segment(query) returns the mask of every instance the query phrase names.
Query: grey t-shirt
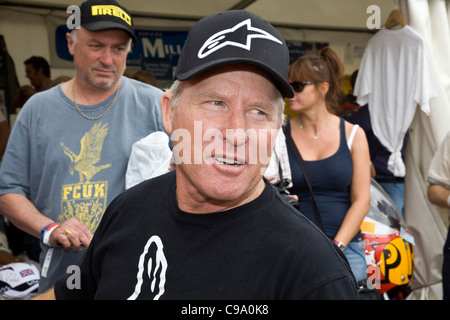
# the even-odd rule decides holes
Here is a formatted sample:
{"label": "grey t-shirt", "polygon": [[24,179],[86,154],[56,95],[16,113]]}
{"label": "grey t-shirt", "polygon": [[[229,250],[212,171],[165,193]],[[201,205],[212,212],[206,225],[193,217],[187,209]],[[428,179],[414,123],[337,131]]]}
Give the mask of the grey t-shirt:
{"label": "grey t-shirt", "polygon": [[[0,170],[0,194],[13,193],[21,194],[29,198],[40,212],[57,222],[61,222],[74,216],[94,232],[108,204],[121,192],[125,189],[125,175],[132,144],[154,131],[164,131],[162,123],[160,104],[162,90],[122,76],[121,87],[116,99],[109,112],[98,120],[87,120],[76,110],[74,103],[62,92],[61,85],[32,96],[21,111],[12,130],[8,146]],[[56,279],[67,272],[67,267],[76,263],[83,253],[58,248],[48,251],[49,247],[42,245],[43,249],[40,258],[42,270],[40,289],[41,293],[51,287]],[[104,113],[113,101],[114,93],[108,99],[96,105],[90,106],[79,105],[82,112],[88,116],[95,117]]]}

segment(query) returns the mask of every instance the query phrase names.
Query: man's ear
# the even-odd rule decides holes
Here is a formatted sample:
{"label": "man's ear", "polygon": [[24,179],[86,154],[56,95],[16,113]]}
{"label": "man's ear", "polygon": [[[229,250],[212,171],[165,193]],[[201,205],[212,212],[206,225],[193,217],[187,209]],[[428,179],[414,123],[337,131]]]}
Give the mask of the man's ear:
{"label": "man's ear", "polygon": [[173,129],[172,126],[172,116],[173,108],[170,102],[172,96],[171,92],[166,91],[163,94],[160,101],[160,104],[162,112],[162,116],[163,124],[165,129],[168,134],[172,134]]}
{"label": "man's ear", "polygon": [[69,32],[66,33],[66,38],[69,52],[72,56],[74,55],[75,45],[71,36]]}

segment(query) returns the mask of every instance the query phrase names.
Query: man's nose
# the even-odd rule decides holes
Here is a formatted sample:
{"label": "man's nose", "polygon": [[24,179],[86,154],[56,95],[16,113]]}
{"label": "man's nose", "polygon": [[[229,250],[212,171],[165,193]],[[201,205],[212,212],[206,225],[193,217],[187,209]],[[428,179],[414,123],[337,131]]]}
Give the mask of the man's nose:
{"label": "man's nose", "polygon": [[248,141],[248,136],[246,130],[246,125],[245,116],[238,115],[234,113],[229,121],[227,128],[225,132],[226,139],[231,145],[235,146],[239,146],[244,144]]}
{"label": "man's nose", "polygon": [[247,142],[248,138],[246,131],[242,128],[237,128],[235,129],[227,129],[226,132],[226,139],[228,143],[236,147],[244,145]]}
{"label": "man's nose", "polygon": [[106,48],[104,49],[102,54],[100,60],[101,61],[103,65],[108,66],[112,65],[113,63],[112,55],[111,50],[110,48]]}

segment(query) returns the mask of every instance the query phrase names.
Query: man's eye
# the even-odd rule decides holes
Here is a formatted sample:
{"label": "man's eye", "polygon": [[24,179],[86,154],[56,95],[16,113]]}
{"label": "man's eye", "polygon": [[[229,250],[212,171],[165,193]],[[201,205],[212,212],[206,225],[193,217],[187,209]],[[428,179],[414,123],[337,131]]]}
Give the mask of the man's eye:
{"label": "man's eye", "polygon": [[259,121],[272,121],[273,117],[274,116],[270,113],[268,113],[264,110],[260,110],[262,109],[255,108],[248,111],[248,117],[254,120]]}
{"label": "man's eye", "polygon": [[210,109],[215,110],[221,110],[225,107],[225,103],[222,101],[209,101],[207,105],[208,105]]}
{"label": "man's eye", "polygon": [[253,109],[249,112],[254,116],[263,117],[267,116],[266,112],[263,111],[259,109]]}
{"label": "man's eye", "polygon": [[224,103],[226,102],[213,100],[203,101],[203,107],[204,109],[209,111],[210,112],[218,112],[222,113],[222,112],[226,111],[226,104]]}

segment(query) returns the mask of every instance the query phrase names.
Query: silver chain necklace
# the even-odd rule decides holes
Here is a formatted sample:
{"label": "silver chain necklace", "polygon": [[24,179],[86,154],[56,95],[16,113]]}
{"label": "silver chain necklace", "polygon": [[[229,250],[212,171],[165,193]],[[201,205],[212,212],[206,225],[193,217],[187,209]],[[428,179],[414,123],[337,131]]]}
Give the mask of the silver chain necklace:
{"label": "silver chain necklace", "polygon": [[110,110],[113,105],[114,104],[119,92],[121,84],[119,84],[119,86],[116,92],[112,102],[108,108],[104,113],[99,116],[95,117],[90,117],[84,114],[80,109],[76,101],[75,94],[75,77],[72,86],[72,88],[73,100],[76,108],[79,113],[85,118],[89,120],[96,120],[101,118],[107,114]]}
{"label": "silver chain necklace", "polygon": [[298,119],[299,127],[305,131],[305,132],[313,137],[313,140],[317,140],[319,135],[321,132],[323,128],[323,123],[322,126],[319,131],[318,133],[317,131],[317,135],[314,135],[309,132],[304,128],[300,119],[299,117]]}

